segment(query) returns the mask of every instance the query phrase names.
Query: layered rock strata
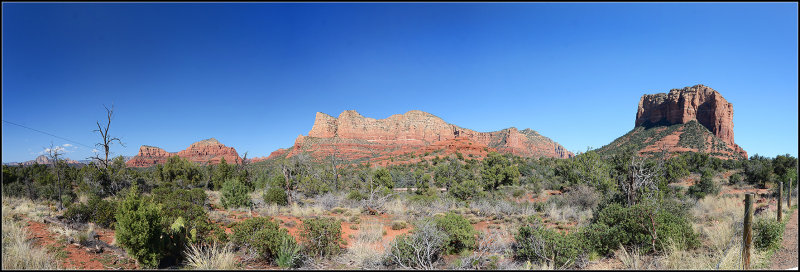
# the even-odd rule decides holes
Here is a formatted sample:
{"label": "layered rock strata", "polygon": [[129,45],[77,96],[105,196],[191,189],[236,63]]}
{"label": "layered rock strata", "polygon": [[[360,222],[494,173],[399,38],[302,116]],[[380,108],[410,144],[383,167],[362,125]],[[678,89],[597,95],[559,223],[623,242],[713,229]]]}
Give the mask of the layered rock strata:
{"label": "layered rock strata", "polygon": [[207,163],[216,164],[220,163],[222,158],[225,158],[226,163],[236,164],[240,164],[242,161],[237,152],[233,147],[228,147],[222,144],[214,138],[211,138],[194,143],[185,150],[177,152],[169,152],[157,147],[144,145],[140,147],[139,153],[125,164],[129,167],[148,167],[153,165],[166,163],[167,159],[172,156],[177,155],[188,160],[196,163],[205,164]]}
{"label": "layered rock strata", "polygon": [[365,117],[352,110],[348,110],[335,117],[320,112],[316,114],[314,125],[307,136],[299,135],[287,156],[293,156],[303,152],[308,152],[317,157],[326,156],[336,152],[342,158],[351,160],[387,157],[433,149],[452,153],[456,152],[480,155],[492,150],[528,157],[543,157],[566,158],[575,156],[562,146],[530,129],[520,130],[513,128],[492,132],[479,132],[447,123],[440,118],[425,112],[413,110],[406,113],[393,115],[385,119],[377,119]]}

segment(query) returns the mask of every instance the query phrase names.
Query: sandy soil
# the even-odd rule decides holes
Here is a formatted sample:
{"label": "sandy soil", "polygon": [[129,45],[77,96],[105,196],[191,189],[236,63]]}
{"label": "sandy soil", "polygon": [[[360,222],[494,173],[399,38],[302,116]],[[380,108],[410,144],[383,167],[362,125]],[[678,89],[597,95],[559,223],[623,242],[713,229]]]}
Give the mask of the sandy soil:
{"label": "sandy soil", "polygon": [[787,225],[784,233],[784,237],[782,242],[781,249],[772,256],[772,263],[769,269],[774,270],[781,270],[791,268],[797,269],[798,265],[798,210],[796,209],[792,214],[790,220]]}

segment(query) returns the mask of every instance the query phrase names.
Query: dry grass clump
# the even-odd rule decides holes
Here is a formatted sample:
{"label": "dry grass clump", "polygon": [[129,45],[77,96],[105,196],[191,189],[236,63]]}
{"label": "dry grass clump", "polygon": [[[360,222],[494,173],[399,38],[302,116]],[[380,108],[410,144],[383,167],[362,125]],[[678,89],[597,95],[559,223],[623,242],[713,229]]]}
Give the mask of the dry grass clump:
{"label": "dry grass clump", "polygon": [[382,240],[384,230],[383,226],[379,223],[375,222],[370,222],[366,223],[363,223],[356,237],[358,241],[369,243],[373,243],[378,242]]}
{"label": "dry grass clump", "polygon": [[2,209],[2,270],[18,270],[62,269],[56,259],[43,248],[35,247],[30,240],[27,239],[29,231],[23,227],[20,223],[15,221],[9,207],[3,204]]}
{"label": "dry grass clump", "polygon": [[51,213],[51,209],[47,206],[40,203],[36,203],[31,200],[26,198],[3,196],[2,199],[2,204],[4,208],[8,207],[10,212],[17,214],[25,215],[30,220],[38,221],[42,220],[45,216],[49,216]]}
{"label": "dry grass clump", "polygon": [[230,270],[238,268],[238,262],[230,245],[220,245],[215,243],[213,244],[204,246],[192,244],[185,250],[186,262],[186,267],[191,269],[200,270]]}
{"label": "dry grass clump", "polygon": [[[659,255],[656,261],[656,268],[672,270],[679,269],[742,269],[742,239],[744,208],[741,204],[743,199],[743,195],[730,195],[732,196],[709,197],[699,200],[691,210],[693,217],[693,227],[700,235],[703,246],[694,250],[679,249],[674,243],[667,244],[666,251]],[[751,248],[751,262],[754,268],[766,262],[766,252]],[[768,210],[761,214],[754,216],[754,221],[760,218],[775,218],[775,211]]]}
{"label": "dry grass clump", "polygon": [[312,206],[301,206],[296,202],[291,205],[291,206],[282,208],[281,211],[287,210],[286,214],[287,213],[295,217],[305,217],[318,215],[322,215],[325,211],[318,207]]}
{"label": "dry grass clump", "polygon": [[375,243],[364,240],[360,238],[355,240],[352,245],[348,247],[346,252],[336,260],[340,263],[355,266],[362,269],[376,269],[380,267],[383,255],[382,250],[380,245]]}
{"label": "dry grass clump", "polygon": [[652,269],[655,265],[655,258],[652,256],[648,256],[641,253],[640,252],[639,248],[626,248],[622,245],[619,249],[614,252],[615,257],[621,261],[625,269],[641,270],[646,269]]}

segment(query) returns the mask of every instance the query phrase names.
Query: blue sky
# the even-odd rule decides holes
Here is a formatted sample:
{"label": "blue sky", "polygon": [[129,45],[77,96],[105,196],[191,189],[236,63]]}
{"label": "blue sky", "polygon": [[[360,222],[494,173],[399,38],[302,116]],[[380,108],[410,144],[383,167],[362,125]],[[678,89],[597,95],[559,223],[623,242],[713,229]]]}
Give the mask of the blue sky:
{"label": "blue sky", "polygon": [[[632,129],[640,96],[702,83],[717,90],[734,106],[735,141],[751,154],[773,156],[787,153],[798,156],[798,3],[372,3],[2,3],[2,119],[92,146],[99,141],[94,122],[105,119],[103,104],[116,106],[110,134],[121,137],[126,146],[111,147],[116,155],[135,155],[141,145],[155,145],[173,153],[186,148],[193,142],[212,137],[250,157],[265,156],[279,148],[291,146],[298,135],[309,133],[317,110],[337,117],[342,110],[354,109],[366,117],[381,118],[415,109],[429,112],[459,126],[480,131],[494,131],[509,127],[532,128],[575,152],[603,146]],[[67,158],[82,159],[91,155],[90,148],[2,122],[2,162],[33,160],[47,146],[69,144]]]}

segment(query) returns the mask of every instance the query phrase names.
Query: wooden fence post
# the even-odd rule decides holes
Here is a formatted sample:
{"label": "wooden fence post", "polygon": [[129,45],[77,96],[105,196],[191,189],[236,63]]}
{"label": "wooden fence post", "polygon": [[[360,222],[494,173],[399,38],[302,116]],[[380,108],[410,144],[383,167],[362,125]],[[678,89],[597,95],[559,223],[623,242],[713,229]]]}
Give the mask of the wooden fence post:
{"label": "wooden fence post", "polygon": [[792,185],[792,179],[790,179],[787,188],[787,193],[786,197],[787,201],[787,206],[790,210],[791,208],[791,203]]}
{"label": "wooden fence post", "polygon": [[750,251],[752,243],[752,221],[753,211],[752,207],[753,199],[753,193],[746,193],[745,196],[745,210],[744,219],[743,242],[743,251],[742,255],[743,267],[744,270],[750,270]]}
{"label": "wooden fence post", "polygon": [[778,205],[777,212],[777,221],[780,223],[782,220],[782,209],[783,205],[782,204],[783,186],[783,182],[779,182],[778,194],[779,196],[777,200],[777,207]]}

